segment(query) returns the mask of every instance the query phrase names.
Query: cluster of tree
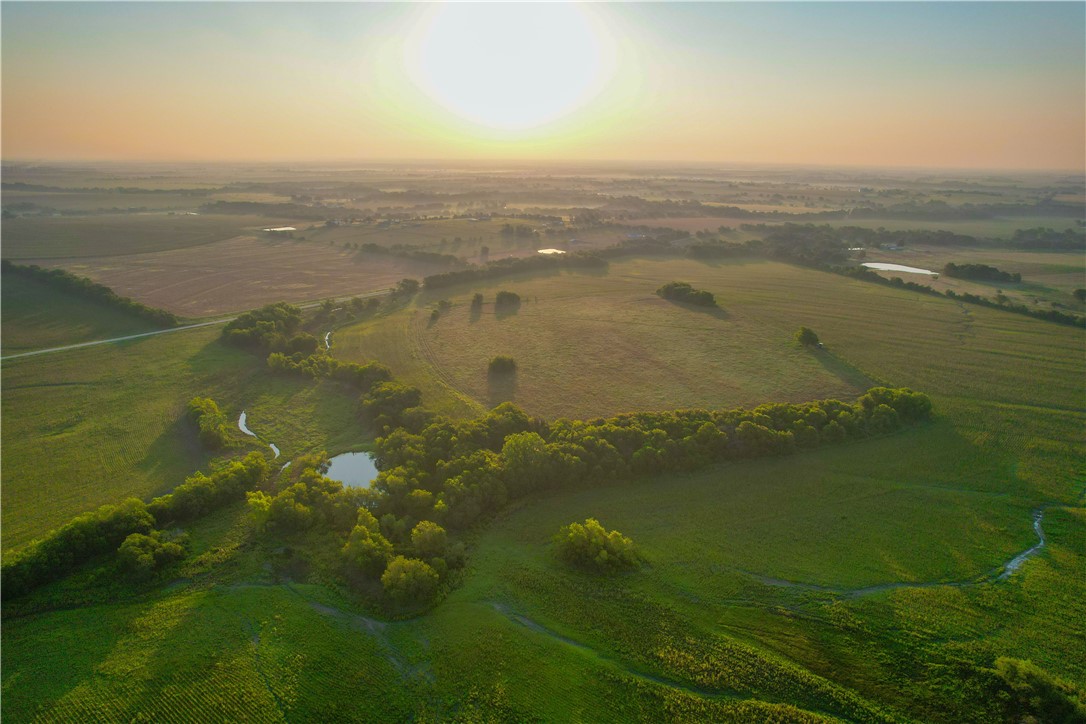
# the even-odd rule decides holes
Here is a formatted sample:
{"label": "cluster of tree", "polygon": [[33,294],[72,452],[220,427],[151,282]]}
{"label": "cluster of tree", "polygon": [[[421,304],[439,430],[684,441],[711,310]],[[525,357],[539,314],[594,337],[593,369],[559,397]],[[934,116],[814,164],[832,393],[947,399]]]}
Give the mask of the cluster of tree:
{"label": "cluster of tree", "polygon": [[553,539],[555,553],[560,560],[572,566],[584,568],[601,573],[612,572],[635,568],[640,564],[640,557],[631,539],[614,530],[607,532],[597,519],[587,518],[583,524],[574,522],[560,529]]}
{"label": "cluster of tree", "polygon": [[421,285],[418,280],[410,278],[405,278],[400,280],[390,294],[391,299],[399,299],[410,298],[419,291]]}
{"label": "cluster of tree", "polygon": [[392,380],[391,371],[385,366],[377,362],[357,363],[340,360],[322,351],[307,355],[298,352],[290,356],[280,353],[273,353],[268,356],[267,363],[270,369],[275,372],[301,374],[317,379],[334,379],[345,383],[367,394],[375,384]]}
{"label": "cluster of tree", "polygon": [[942,272],[946,276],[957,278],[987,281],[1017,283],[1021,282],[1021,274],[1002,271],[993,266],[982,264],[957,264],[950,262],[944,265]]}
{"label": "cluster of tree", "polygon": [[230,441],[230,436],[227,418],[215,401],[209,398],[195,397],[188,404],[188,413],[190,418],[197,425],[199,438],[202,444],[212,450],[219,449],[228,445]]}
{"label": "cluster of tree", "polygon": [[165,310],[150,307],[127,297],[119,296],[110,288],[61,269],[45,269],[35,265],[17,265],[8,260],[3,260],[0,265],[4,273],[12,273],[39,281],[78,297],[102,303],[119,309],[163,327],[176,326],[180,321],[174,314]]}
{"label": "cluster of tree", "polygon": [[[789,223],[779,226],[763,227],[762,247],[771,257],[807,266],[822,266],[843,261],[847,258],[848,246],[836,229],[828,225],[800,224]],[[751,230],[747,225],[743,225],[744,230]]]}
{"label": "cluster of tree", "polygon": [[688,282],[673,281],[665,284],[656,290],[657,295],[670,300],[699,306],[716,307],[716,302],[714,295],[710,291],[694,289]]}
{"label": "cluster of tree", "polygon": [[512,357],[499,355],[494,357],[488,364],[488,375],[493,377],[498,376],[514,374],[517,369],[517,365],[515,361]]}
{"label": "cluster of tree", "polygon": [[319,340],[311,334],[298,331],[302,321],[302,314],[299,308],[284,302],[278,302],[241,315],[226,325],[223,330],[222,335],[227,342],[240,346],[271,352],[280,352],[290,355],[296,353],[310,354],[318,348]]}
{"label": "cluster of tree", "polygon": [[489,262],[483,266],[475,266],[467,269],[450,271],[424,277],[423,283],[426,289],[435,289],[464,283],[497,278],[518,273],[541,271],[555,271],[574,268],[603,269],[607,267],[606,260],[595,254],[578,252],[570,254],[554,255],[538,255],[519,258],[509,257]]}
{"label": "cluster of tree", "polygon": [[498,292],[495,299],[495,312],[512,312],[518,310],[521,304],[521,297],[514,292],[507,291],[503,290]]}
{"label": "cluster of tree", "polygon": [[[212,214],[239,214],[288,219],[323,220],[329,213],[323,207],[294,203],[253,202],[247,201],[219,201],[204,204],[200,206],[201,212]],[[361,215],[365,212],[353,209]]]}
{"label": "cluster of tree", "polygon": [[[156,537],[155,527],[201,516],[242,497],[244,492],[266,479],[269,468],[264,455],[254,452],[242,459],[226,463],[209,476],[197,472],[172,492],[146,503],[133,497],[117,505],[103,506],[96,511],[82,514],[60,528],[29,544],[8,558],[0,569],[0,590],[5,601],[20,596],[38,586],[61,577],[80,565],[98,556],[114,552],[133,534]],[[173,558],[177,550],[171,547],[159,554],[157,566]],[[128,547],[140,549],[140,556],[149,548],[153,557],[155,548],[139,539]],[[165,546],[169,541],[160,536],[156,539]],[[137,555],[131,549],[125,556]]]}
{"label": "cluster of tree", "polygon": [[1012,245],[1023,249],[1066,250],[1086,250],[1086,232],[1079,231],[1069,228],[1061,232],[1050,228],[1041,227],[1016,230],[1011,239]]}
{"label": "cluster of tree", "polygon": [[507,223],[501,227],[500,232],[502,236],[521,238],[533,238],[538,235],[533,228],[527,225],[519,224],[514,225]]}
{"label": "cluster of tree", "polygon": [[367,507],[372,497],[369,490],[345,486],[324,476],[327,463],[323,453],[296,460],[295,476],[274,495],[261,491],[248,492],[248,503],[258,529],[278,536],[292,536],[313,529],[337,535],[343,542],[339,556],[348,578],[380,582],[389,601],[401,606],[424,604],[431,600],[450,571],[461,567],[465,561],[463,544],[450,544],[446,530],[432,520],[420,520],[409,529],[402,520],[389,515],[379,521]]}
{"label": "cluster of tree", "polygon": [[453,255],[434,252],[419,248],[415,245],[397,244],[389,246],[384,246],[374,243],[364,243],[355,247],[361,251],[378,254],[449,266],[462,266],[466,263],[461,259]]}
{"label": "cluster of tree", "polygon": [[380,520],[389,515],[409,529],[419,520],[433,520],[455,531],[467,528],[499,510],[509,500],[556,487],[600,484],[634,475],[694,469],[721,461],[778,454],[885,433],[930,418],[931,402],[925,395],[902,389],[873,388],[851,405],[833,399],[803,404],[769,404],[750,410],[691,410],[623,415],[604,420],[544,422],[531,418],[510,402],[499,406],[483,417],[470,421],[454,421],[432,415],[419,417],[377,439],[375,454],[380,472],[369,490],[367,506]]}
{"label": "cluster of tree", "polygon": [[187,535],[171,536],[159,530],[152,530],[149,534],[133,533],[126,538],[117,551],[118,561],[122,569],[135,579],[142,580],[149,578],[156,571],[176,561],[183,559],[186,554]]}

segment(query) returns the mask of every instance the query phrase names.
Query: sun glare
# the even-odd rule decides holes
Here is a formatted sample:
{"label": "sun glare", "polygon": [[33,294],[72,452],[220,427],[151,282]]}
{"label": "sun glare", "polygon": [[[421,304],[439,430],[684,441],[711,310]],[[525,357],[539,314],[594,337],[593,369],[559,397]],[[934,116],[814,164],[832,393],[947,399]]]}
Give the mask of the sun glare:
{"label": "sun glare", "polygon": [[510,131],[528,130],[550,123],[583,106],[602,91],[613,73],[613,55],[606,36],[580,6],[572,4],[535,3],[531,4],[466,4],[450,3],[434,8],[407,49],[407,64],[415,83],[433,100],[461,118],[489,128]]}

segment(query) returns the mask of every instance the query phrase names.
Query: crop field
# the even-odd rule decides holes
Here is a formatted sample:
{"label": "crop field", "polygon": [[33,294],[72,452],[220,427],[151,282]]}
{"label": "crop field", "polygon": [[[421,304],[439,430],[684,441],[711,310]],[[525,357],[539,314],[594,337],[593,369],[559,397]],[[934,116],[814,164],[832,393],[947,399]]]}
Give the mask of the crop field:
{"label": "crop field", "polygon": [[0,286],[0,310],[2,317],[0,328],[0,344],[5,355],[30,350],[139,333],[156,328],[151,323],[120,310],[60,292],[39,281],[4,272]]}
{"label": "crop field", "polygon": [[376,255],[308,241],[241,236],[192,249],[179,249],[120,257],[55,259],[49,263],[108,286],[118,293],[186,317],[202,317],[242,311],[277,301],[299,302],[328,297],[355,295],[388,288],[404,277],[418,277],[444,270],[444,266],[383,255]]}
{"label": "crop field", "polygon": [[60,266],[76,259],[120,256],[198,247],[220,241],[267,226],[271,223],[279,225],[288,221],[241,215],[189,215],[161,213],[121,214],[81,217],[23,217],[5,220],[3,226],[3,258],[23,263],[37,263],[43,266]]}

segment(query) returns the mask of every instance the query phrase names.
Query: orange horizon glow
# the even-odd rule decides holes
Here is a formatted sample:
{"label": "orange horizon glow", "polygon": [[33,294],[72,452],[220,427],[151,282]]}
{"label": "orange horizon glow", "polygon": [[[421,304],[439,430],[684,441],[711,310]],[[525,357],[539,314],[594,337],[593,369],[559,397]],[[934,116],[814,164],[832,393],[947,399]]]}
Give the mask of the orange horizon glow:
{"label": "orange horizon glow", "polygon": [[245,4],[206,5],[9,3],[3,6],[3,159],[157,161],[398,160],[580,160],[1086,171],[1086,68],[1083,59],[1084,6],[1076,4],[832,5],[747,4],[673,5],[442,6]]}

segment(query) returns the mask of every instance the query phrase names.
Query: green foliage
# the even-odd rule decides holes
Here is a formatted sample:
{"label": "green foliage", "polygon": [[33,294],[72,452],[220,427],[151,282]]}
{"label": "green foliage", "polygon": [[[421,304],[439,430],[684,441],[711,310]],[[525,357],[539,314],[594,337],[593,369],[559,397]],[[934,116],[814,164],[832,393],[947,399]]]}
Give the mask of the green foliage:
{"label": "green foliage", "polygon": [[14,273],[41,281],[70,294],[94,301],[101,302],[147,320],[161,327],[174,327],[180,322],[177,316],[165,310],[150,307],[127,297],[118,296],[112,289],[61,269],[44,269],[36,265],[22,266],[5,259],[0,264],[5,273]]}
{"label": "green foliage", "polygon": [[473,296],[471,302],[471,309],[477,312],[481,310],[483,305],[484,299],[481,293],[476,292]]}
{"label": "green foliage", "polygon": [[65,575],[79,565],[101,554],[115,550],[132,533],[150,533],[154,526],[154,519],[143,501],[133,498],[115,506],[103,506],[96,512],[80,515],[64,526],[31,543],[7,559],[0,570],[0,590],[5,601],[24,595],[37,586]]}
{"label": "green foliage", "polygon": [[284,302],[278,302],[241,315],[223,327],[223,338],[228,342],[235,345],[267,351],[286,352],[293,346],[295,351],[300,351],[309,345],[312,335],[303,334],[299,341],[292,340],[303,319],[299,308]]}
{"label": "green foliage", "polygon": [[430,520],[423,520],[416,525],[411,532],[411,541],[415,551],[420,557],[426,559],[445,556],[448,542],[447,534],[444,528]]}
{"label": "green foliage", "polygon": [[267,365],[273,372],[284,373],[301,374],[317,379],[325,378],[339,380],[356,388],[365,393],[369,392],[372,386],[380,382],[389,382],[392,378],[391,371],[385,366],[375,362],[360,363],[342,361],[323,352],[311,353],[306,356],[301,352],[290,355],[273,352],[268,356]]}
{"label": "green foliage", "polygon": [[351,567],[370,577],[377,577],[384,571],[393,554],[393,546],[382,534],[378,522],[368,510],[363,508],[358,511],[358,523],[352,530],[341,552],[344,561]]}
{"label": "green foliage", "polygon": [[521,303],[521,298],[517,293],[503,290],[497,293],[495,303],[495,310],[499,312],[507,312],[514,311],[520,307]]}
{"label": "green foliage", "polygon": [[314,527],[344,532],[364,521],[360,510],[366,494],[362,489],[345,486],[340,482],[325,477],[322,473],[326,458],[323,452],[298,459],[294,470],[297,479],[273,496],[258,490],[247,494],[248,503],[258,529],[286,535],[299,533]]}
{"label": "green foliage", "polygon": [[385,592],[391,600],[400,605],[420,605],[429,602],[437,592],[439,577],[436,571],[428,564],[422,560],[396,556],[389,563],[380,580]]}
{"label": "green foliage", "polygon": [[705,290],[698,290],[692,287],[689,283],[676,281],[672,281],[655,290],[657,295],[670,300],[699,306],[716,307],[716,301],[713,294]]}
{"label": "green foliage", "polygon": [[959,264],[948,262],[942,270],[942,274],[950,277],[985,281],[1017,283],[1021,282],[1021,274],[1005,272],[993,266],[973,263]]}
{"label": "green foliage", "polygon": [[198,427],[200,441],[210,449],[215,450],[228,446],[230,439],[230,434],[226,416],[212,399],[197,397],[188,402],[188,410],[190,418],[194,420]]}
{"label": "green foliage", "polygon": [[157,570],[185,557],[186,551],[182,541],[174,540],[165,540],[162,531],[154,530],[149,534],[133,533],[127,537],[118,549],[118,561],[123,570],[136,579],[147,579]]}
{"label": "green foliage", "polygon": [[362,395],[360,400],[363,412],[378,428],[398,425],[403,419],[405,413],[408,409],[418,407],[421,403],[421,393],[417,388],[390,381],[386,382],[379,382],[371,387],[368,393]]}
{"label": "green foliage", "polygon": [[555,552],[559,559],[570,565],[587,568],[599,572],[611,572],[635,568],[639,565],[640,558],[631,539],[614,530],[607,532],[597,519],[589,518],[582,524],[574,522],[560,529],[554,538]]}
{"label": "green foliage", "polygon": [[809,328],[801,326],[795,335],[795,339],[803,346],[815,346],[819,344],[819,339],[816,333]]}
{"label": "green foliage", "polygon": [[488,363],[488,374],[492,376],[505,375],[509,375],[515,373],[517,368],[516,362],[512,357],[506,356],[496,356]]}
{"label": "green foliage", "polygon": [[160,525],[170,522],[197,518],[230,502],[241,499],[245,493],[267,478],[270,467],[263,454],[253,451],[240,460],[231,461],[209,475],[199,472],[189,477],[168,494],[152,500],[147,506],[147,510]]}

